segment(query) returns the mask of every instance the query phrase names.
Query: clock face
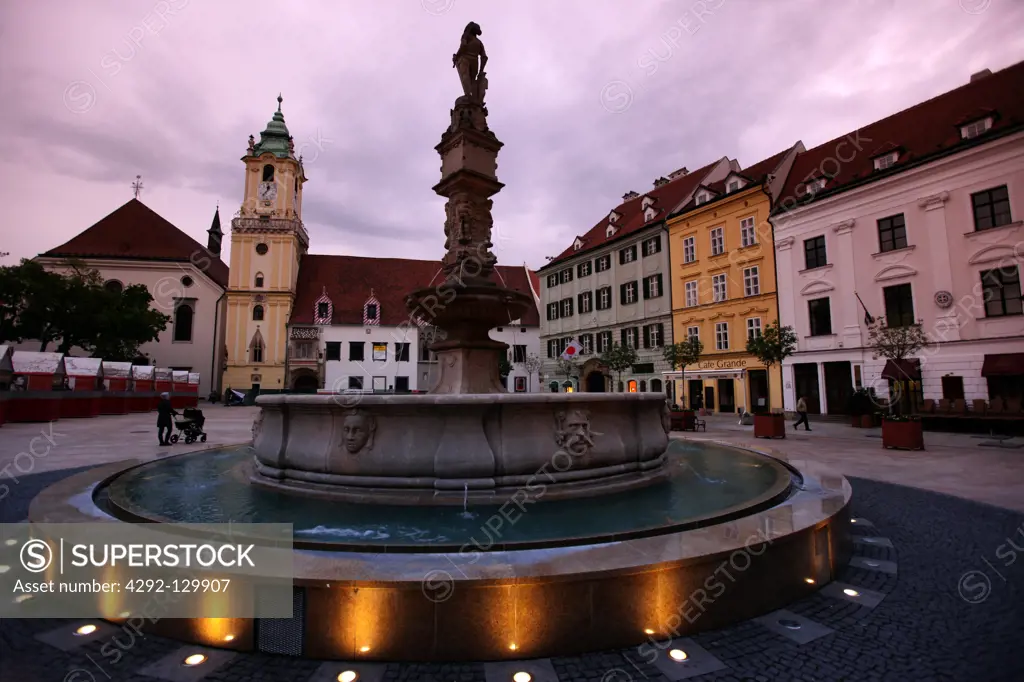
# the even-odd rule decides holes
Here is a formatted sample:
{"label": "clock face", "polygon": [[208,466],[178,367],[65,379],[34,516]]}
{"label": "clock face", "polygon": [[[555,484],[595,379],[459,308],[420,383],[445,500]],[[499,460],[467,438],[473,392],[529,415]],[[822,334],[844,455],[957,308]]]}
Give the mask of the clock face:
{"label": "clock face", "polygon": [[277,191],[275,182],[263,182],[259,185],[258,192],[258,199],[265,200],[271,201],[275,199]]}

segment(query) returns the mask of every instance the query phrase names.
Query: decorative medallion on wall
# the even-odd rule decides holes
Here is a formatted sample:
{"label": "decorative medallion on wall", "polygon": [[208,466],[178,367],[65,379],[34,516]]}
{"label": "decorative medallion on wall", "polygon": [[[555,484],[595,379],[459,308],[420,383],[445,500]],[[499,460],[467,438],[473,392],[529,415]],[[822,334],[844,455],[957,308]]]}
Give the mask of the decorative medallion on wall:
{"label": "decorative medallion on wall", "polygon": [[947,291],[938,291],[934,296],[934,300],[937,306],[944,309],[949,308],[953,302],[953,297],[951,293]]}

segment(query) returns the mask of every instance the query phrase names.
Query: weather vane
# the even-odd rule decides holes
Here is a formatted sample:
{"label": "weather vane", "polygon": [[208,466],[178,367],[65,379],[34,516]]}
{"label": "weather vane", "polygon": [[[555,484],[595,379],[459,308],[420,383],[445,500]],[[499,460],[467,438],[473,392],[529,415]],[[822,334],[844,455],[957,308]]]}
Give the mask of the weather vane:
{"label": "weather vane", "polygon": [[131,184],[134,192],[134,196],[137,200],[143,187],[143,184],[141,180],[141,175],[136,175],[136,181]]}

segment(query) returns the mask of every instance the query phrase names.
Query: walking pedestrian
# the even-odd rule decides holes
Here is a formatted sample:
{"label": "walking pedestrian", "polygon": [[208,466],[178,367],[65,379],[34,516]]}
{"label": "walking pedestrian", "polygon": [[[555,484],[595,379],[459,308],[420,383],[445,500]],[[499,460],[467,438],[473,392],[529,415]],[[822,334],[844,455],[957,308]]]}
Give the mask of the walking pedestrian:
{"label": "walking pedestrian", "polygon": [[805,430],[810,432],[808,417],[806,399],[801,396],[797,402],[796,409],[799,419],[794,424],[794,430],[798,430],[798,428],[801,423],[805,425]]}
{"label": "walking pedestrian", "polygon": [[172,419],[172,415],[178,415],[178,412],[173,409],[168,392],[161,393],[157,408],[158,416],[157,420],[158,436],[160,446],[171,446],[170,438],[173,424]]}

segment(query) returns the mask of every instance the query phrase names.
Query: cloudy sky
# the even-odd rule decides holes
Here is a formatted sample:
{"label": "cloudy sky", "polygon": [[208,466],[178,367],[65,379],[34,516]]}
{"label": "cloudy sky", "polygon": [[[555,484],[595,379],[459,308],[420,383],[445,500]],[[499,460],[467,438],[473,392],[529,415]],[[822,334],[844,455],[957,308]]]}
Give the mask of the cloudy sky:
{"label": "cloudy sky", "polygon": [[726,155],[749,165],[802,139],[808,148],[963,83],[982,68],[997,70],[1024,59],[1024,3],[1019,0],[852,0],[840,3],[811,0],[559,0],[395,0],[390,2],[222,0],[34,0],[0,5],[0,109],[6,160],[0,169],[5,215],[0,251],[11,252],[3,264],[47,250],[70,238],[131,198],[134,177],[143,175],[143,202],[203,243],[216,203],[228,220],[240,204],[247,137],[263,130],[283,92],[285,119],[308,168],[304,212],[312,252],[421,258],[442,256],[444,202],[429,189],[440,179],[437,144],[460,86],[450,60],[467,20],[480,22],[488,55],[490,127],[504,143],[497,175],[507,185],[494,202],[498,262],[539,267],[595,223],[628,190],[644,191],[658,177],[683,166],[693,169]]}

